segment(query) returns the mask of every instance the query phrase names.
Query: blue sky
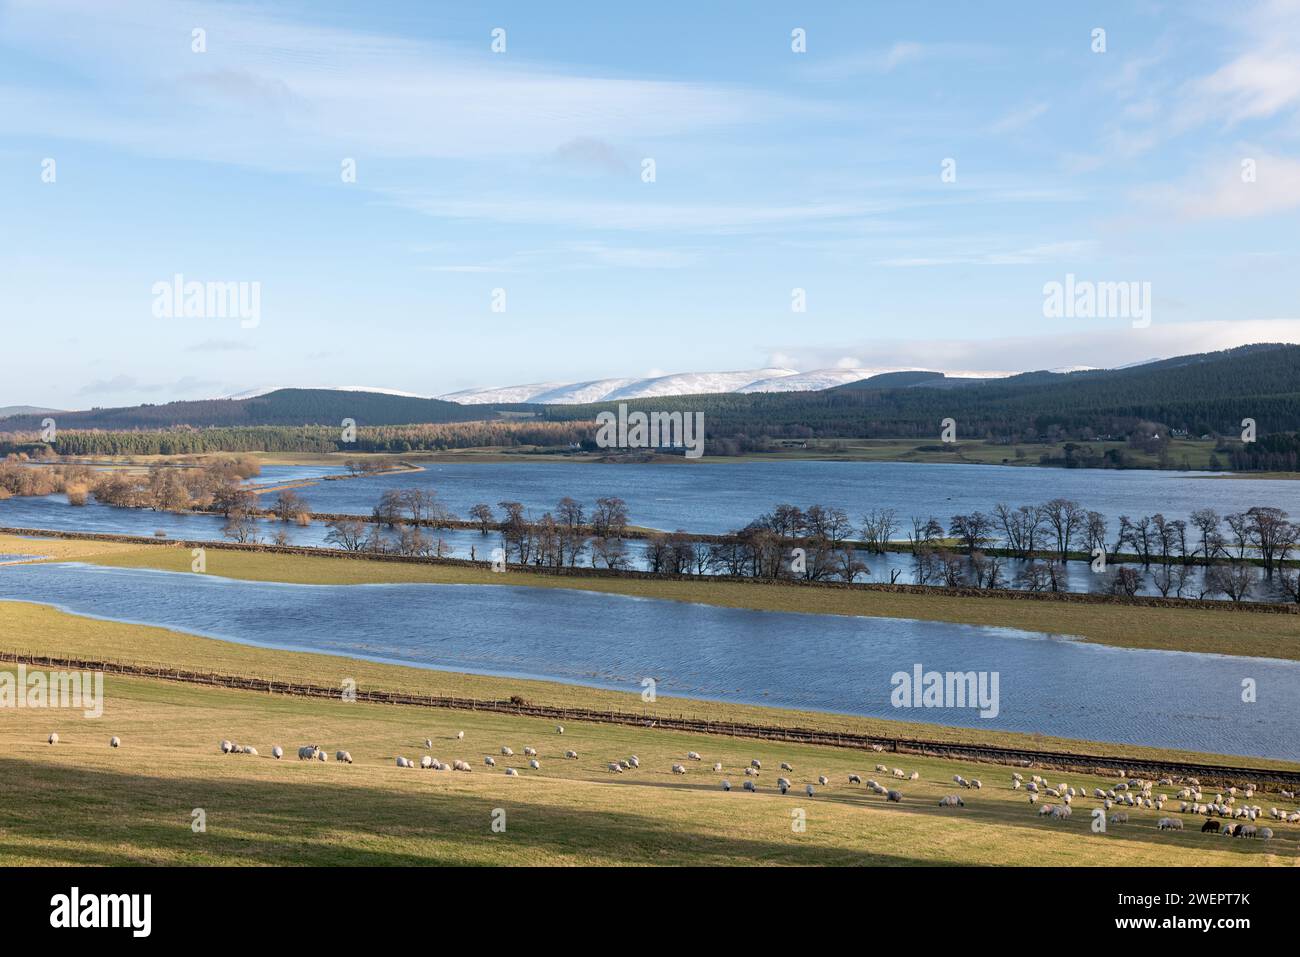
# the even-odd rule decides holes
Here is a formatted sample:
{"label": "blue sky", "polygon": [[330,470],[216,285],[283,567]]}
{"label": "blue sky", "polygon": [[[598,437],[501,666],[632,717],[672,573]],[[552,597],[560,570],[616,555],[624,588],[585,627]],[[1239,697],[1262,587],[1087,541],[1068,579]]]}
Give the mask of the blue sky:
{"label": "blue sky", "polygon": [[[0,0],[0,297],[5,352],[0,403],[81,407],[214,396],[272,384],[383,386],[427,394],[509,383],[780,366],[804,370],[846,365],[1009,371],[1075,365],[1110,365],[1255,341],[1300,340],[1300,2],[1250,4],[826,3],[810,13],[782,3],[258,3]],[[1043,285],[1070,273],[1087,280],[1151,282],[1153,322],[1043,317]],[[190,280],[260,282],[261,314],[255,329],[228,318],[155,318],[151,287],[180,273]],[[806,289],[807,312],[791,312],[793,288]],[[791,51],[793,29],[806,30],[807,52]],[[506,52],[491,51],[493,28],[505,29]],[[343,159],[356,160],[356,183],[341,180]],[[654,158],[656,182],[641,181],[643,159]],[[490,309],[495,288],[506,290],[506,312]],[[192,51],[193,29],[205,30],[206,52]],[[56,181],[42,182],[44,159],[56,160]],[[1242,160],[1255,161],[1255,181],[1242,183]],[[1093,29],[1105,29],[1105,52],[1094,52]],[[955,182],[940,179],[947,158],[956,161]]]}

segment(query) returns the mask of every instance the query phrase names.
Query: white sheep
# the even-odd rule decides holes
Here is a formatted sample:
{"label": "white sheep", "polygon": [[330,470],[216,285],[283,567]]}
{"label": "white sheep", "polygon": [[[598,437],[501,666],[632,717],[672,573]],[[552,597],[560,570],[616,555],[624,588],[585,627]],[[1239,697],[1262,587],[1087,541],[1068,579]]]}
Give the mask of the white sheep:
{"label": "white sheep", "polygon": [[920,775],[918,771],[912,771],[908,776],[908,781],[916,781],[920,779]]}
{"label": "white sheep", "polygon": [[686,769],[684,765],[680,764],[672,764],[672,773],[682,775],[686,774]]}
{"label": "white sheep", "polygon": [[464,731],[458,731],[456,735],[456,740],[464,740]]}
{"label": "white sheep", "polygon": [[524,756],[531,756],[535,757],[538,753],[536,748],[527,746],[523,750]]}
{"label": "white sheep", "polygon": [[508,776],[518,776],[518,773],[516,769],[512,767],[507,767],[505,770],[505,774]]}
{"label": "white sheep", "polygon": [[688,751],[687,756],[688,760],[701,761],[702,759],[701,755],[697,752],[693,751]]}
{"label": "white sheep", "polygon": [[429,738],[424,739],[424,747],[427,749],[431,749],[433,746],[432,740]]}
{"label": "white sheep", "polygon": [[876,764],[874,770],[879,773],[888,773],[889,771],[888,766],[881,764]]}
{"label": "white sheep", "polygon": [[748,778],[744,783],[743,787],[745,791],[756,792],[756,785],[754,781]]}
{"label": "white sheep", "polygon": [[352,757],[348,751],[344,750],[337,750],[335,756],[336,762],[348,763],[349,764],[353,763]]}
{"label": "white sheep", "polygon": [[827,786],[829,783],[829,778],[825,775],[820,775],[818,778],[818,784],[822,786]]}
{"label": "white sheep", "polygon": [[272,753],[273,757],[278,760],[282,758],[284,753],[281,746],[275,745],[277,746],[273,746]]}
{"label": "white sheep", "polygon": [[529,761],[529,765],[531,769],[536,770],[540,770],[540,762],[535,758]]}
{"label": "white sheep", "polygon": [[[319,761],[323,763],[327,761],[327,756],[325,750],[317,749],[316,753],[316,757]],[[410,766],[414,766],[412,763]]]}
{"label": "white sheep", "polygon": [[1183,830],[1183,820],[1176,818],[1163,817],[1158,820],[1158,829],[1163,830]]}
{"label": "white sheep", "polygon": [[762,765],[760,759],[752,759],[750,763],[751,768],[758,770],[761,770]]}
{"label": "white sheep", "polygon": [[120,738],[116,736],[111,737],[109,744],[111,748],[120,748]]}
{"label": "white sheep", "polygon": [[940,807],[964,807],[964,800],[958,795],[949,795],[940,799],[939,804]]}
{"label": "white sheep", "polygon": [[639,769],[639,759],[637,755],[634,754],[629,756],[626,763],[631,769]]}
{"label": "white sheep", "polygon": [[887,793],[887,801],[897,803],[901,803],[903,797],[901,793],[895,790],[889,790]]}
{"label": "white sheep", "polygon": [[723,768],[722,762],[715,762],[713,768],[714,772],[721,772]]}
{"label": "white sheep", "polygon": [[731,786],[728,780],[722,780],[721,785],[722,789],[727,792],[731,791]]}
{"label": "white sheep", "polygon": [[[230,740],[224,739],[220,743],[220,749],[223,754],[228,754],[232,752],[234,745]],[[51,743],[57,743],[57,735],[51,735]]]}
{"label": "white sheep", "polygon": [[978,779],[971,779],[969,783],[970,788],[978,790],[978,789],[982,789],[982,782]]}
{"label": "white sheep", "polygon": [[[298,756],[299,760],[314,760],[316,755],[316,746],[312,745],[303,746],[298,749]],[[229,742],[223,742],[223,746],[222,750],[226,752]]]}
{"label": "white sheep", "polygon": [[788,771],[793,772],[793,767],[789,763],[785,762],[781,762],[778,770]]}
{"label": "white sheep", "polygon": [[781,794],[786,794],[791,785],[789,780],[784,777],[779,777],[777,780],[777,785]]}
{"label": "white sheep", "polygon": [[621,764],[617,762],[610,762],[608,765],[608,771],[616,773],[623,773],[623,768]]}
{"label": "white sheep", "polygon": [[51,746],[57,744],[59,740],[59,736],[57,732],[52,732],[48,738],[48,742]]}
{"label": "white sheep", "polygon": [[434,759],[429,755],[423,755],[420,760],[420,765],[421,769],[432,769],[434,765]]}
{"label": "white sheep", "polygon": [[259,753],[255,747],[251,746],[244,746],[241,753],[254,756],[259,756]]}
{"label": "white sheep", "polygon": [[485,757],[484,765],[491,767],[496,767],[496,762],[494,758],[490,755]]}
{"label": "white sheep", "polygon": [[570,749],[565,751],[565,758],[575,760],[578,758],[578,753],[574,750]]}
{"label": "white sheep", "polygon": [[859,775],[855,774],[850,774],[848,777],[848,784],[861,784],[862,780]]}
{"label": "white sheep", "polygon": [[453,764],[453,769],[457,771],[467,772],[471,772],[472,768],[468,762],[460,759],[456,759]]}
{"label": "white sheep", "polygon": [[1111,815],[1109,821],[1112,824],[1127,824],[1129,819],[1127,812],[1116,812]]}
{"label": "white sheep", "polygon": [[409,764],[408,759],[402,756],[396,756],[396,766],[400,768],[405,768]]}
{"label": "white sheep", "polygon": [[1258,830],[1258,837],[1262,840],[1270,840],[1275,835],[1271,828],[1265,827],[1260,827]]}
{"label": "white sheep", "polygon": [[810,783],[811,784],[806,785],[806,793],[809,798],[815,796],[814,786]]}
{"label": "white sheep", "polygon": [[559,734],[563,734],[564,730],[563,726],[557,725],[555,731]]}
{"label": "white sheep", "polygon": [[513,750],[507,746],[503,746],[501,749],[501,754],[504,756],[513,756],[514,754]]}

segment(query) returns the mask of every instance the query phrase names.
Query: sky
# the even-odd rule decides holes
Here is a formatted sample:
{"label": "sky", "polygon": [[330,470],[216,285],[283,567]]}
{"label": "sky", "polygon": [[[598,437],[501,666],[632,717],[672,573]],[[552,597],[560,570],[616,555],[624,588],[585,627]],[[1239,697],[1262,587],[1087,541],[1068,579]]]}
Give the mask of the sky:
{"label": "sky", "polygon": [[[1300,3],[819,3],[815,7],[756,0],[681,3],[203,2],[196,0],[0,0],[0,403],[80,408],[213,397],[271,385],[372,385],[430,395],[475,387],[711,370],[864,366],[1007,371],[1121,364],[1260,341],[1300,340]],[[1046,315],[1046,284],[1128,283],[1149,291],[1148,315]],[[165,314],[175,276],[191,283],[243,283],[256,316]]]}

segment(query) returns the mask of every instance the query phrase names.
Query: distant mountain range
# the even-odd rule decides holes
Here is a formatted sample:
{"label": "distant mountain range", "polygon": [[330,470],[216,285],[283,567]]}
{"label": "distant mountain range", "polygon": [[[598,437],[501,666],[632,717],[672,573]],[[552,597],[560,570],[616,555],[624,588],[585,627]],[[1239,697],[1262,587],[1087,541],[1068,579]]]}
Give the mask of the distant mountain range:
{"label": "distant mountain range", "polygon": [[1259,434],[1300,431],[1300,345],[1259,344],[1213,353],[1189,355],[1111,370],[1041,371],[1008,376],[916,370],[835,369],[808,373],[771,369],[527,386],[456,393],[439,398],[369,388],[279,389],[233,398],[57,413],[28,407],[0,420],[0,432],[39,430],[43,416],[53,414],[60,429],[104,430],[321,425],[336,427],[349,418],[361,426],[479,422],[505,417],[568,422],[588,421],[616,400],[644,410],[703,411],[710,437],[736,437],[741,443],[763,437],[816,437],[931,436],[942,418],[956,418],[960,437],[1057,436],[1125,436],[1152,423],[1191,434],[1234,434],[1245,417],[1257,419]]}

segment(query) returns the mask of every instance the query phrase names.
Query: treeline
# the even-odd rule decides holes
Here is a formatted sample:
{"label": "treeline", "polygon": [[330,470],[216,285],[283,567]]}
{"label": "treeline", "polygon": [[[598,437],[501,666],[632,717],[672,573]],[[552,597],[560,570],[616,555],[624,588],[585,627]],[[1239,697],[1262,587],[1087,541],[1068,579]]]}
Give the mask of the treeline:
{"label": "treeline", "polygon": [[358,426],[354,442],[344,442],[342,429],[322,426],[230,428],[180,428],[163,431],[99,431],[59,430],[54,445],[41,441],[38,433],[0,433],[0,455],[19,453],[35,457],[54,453],[77,456],[194,455],[219,452],[313,452],[402,453],[486,447],[536,446],[550,448],[576,447],[594,437],[593,424],[550,422],[532,420],[391,426]]}

